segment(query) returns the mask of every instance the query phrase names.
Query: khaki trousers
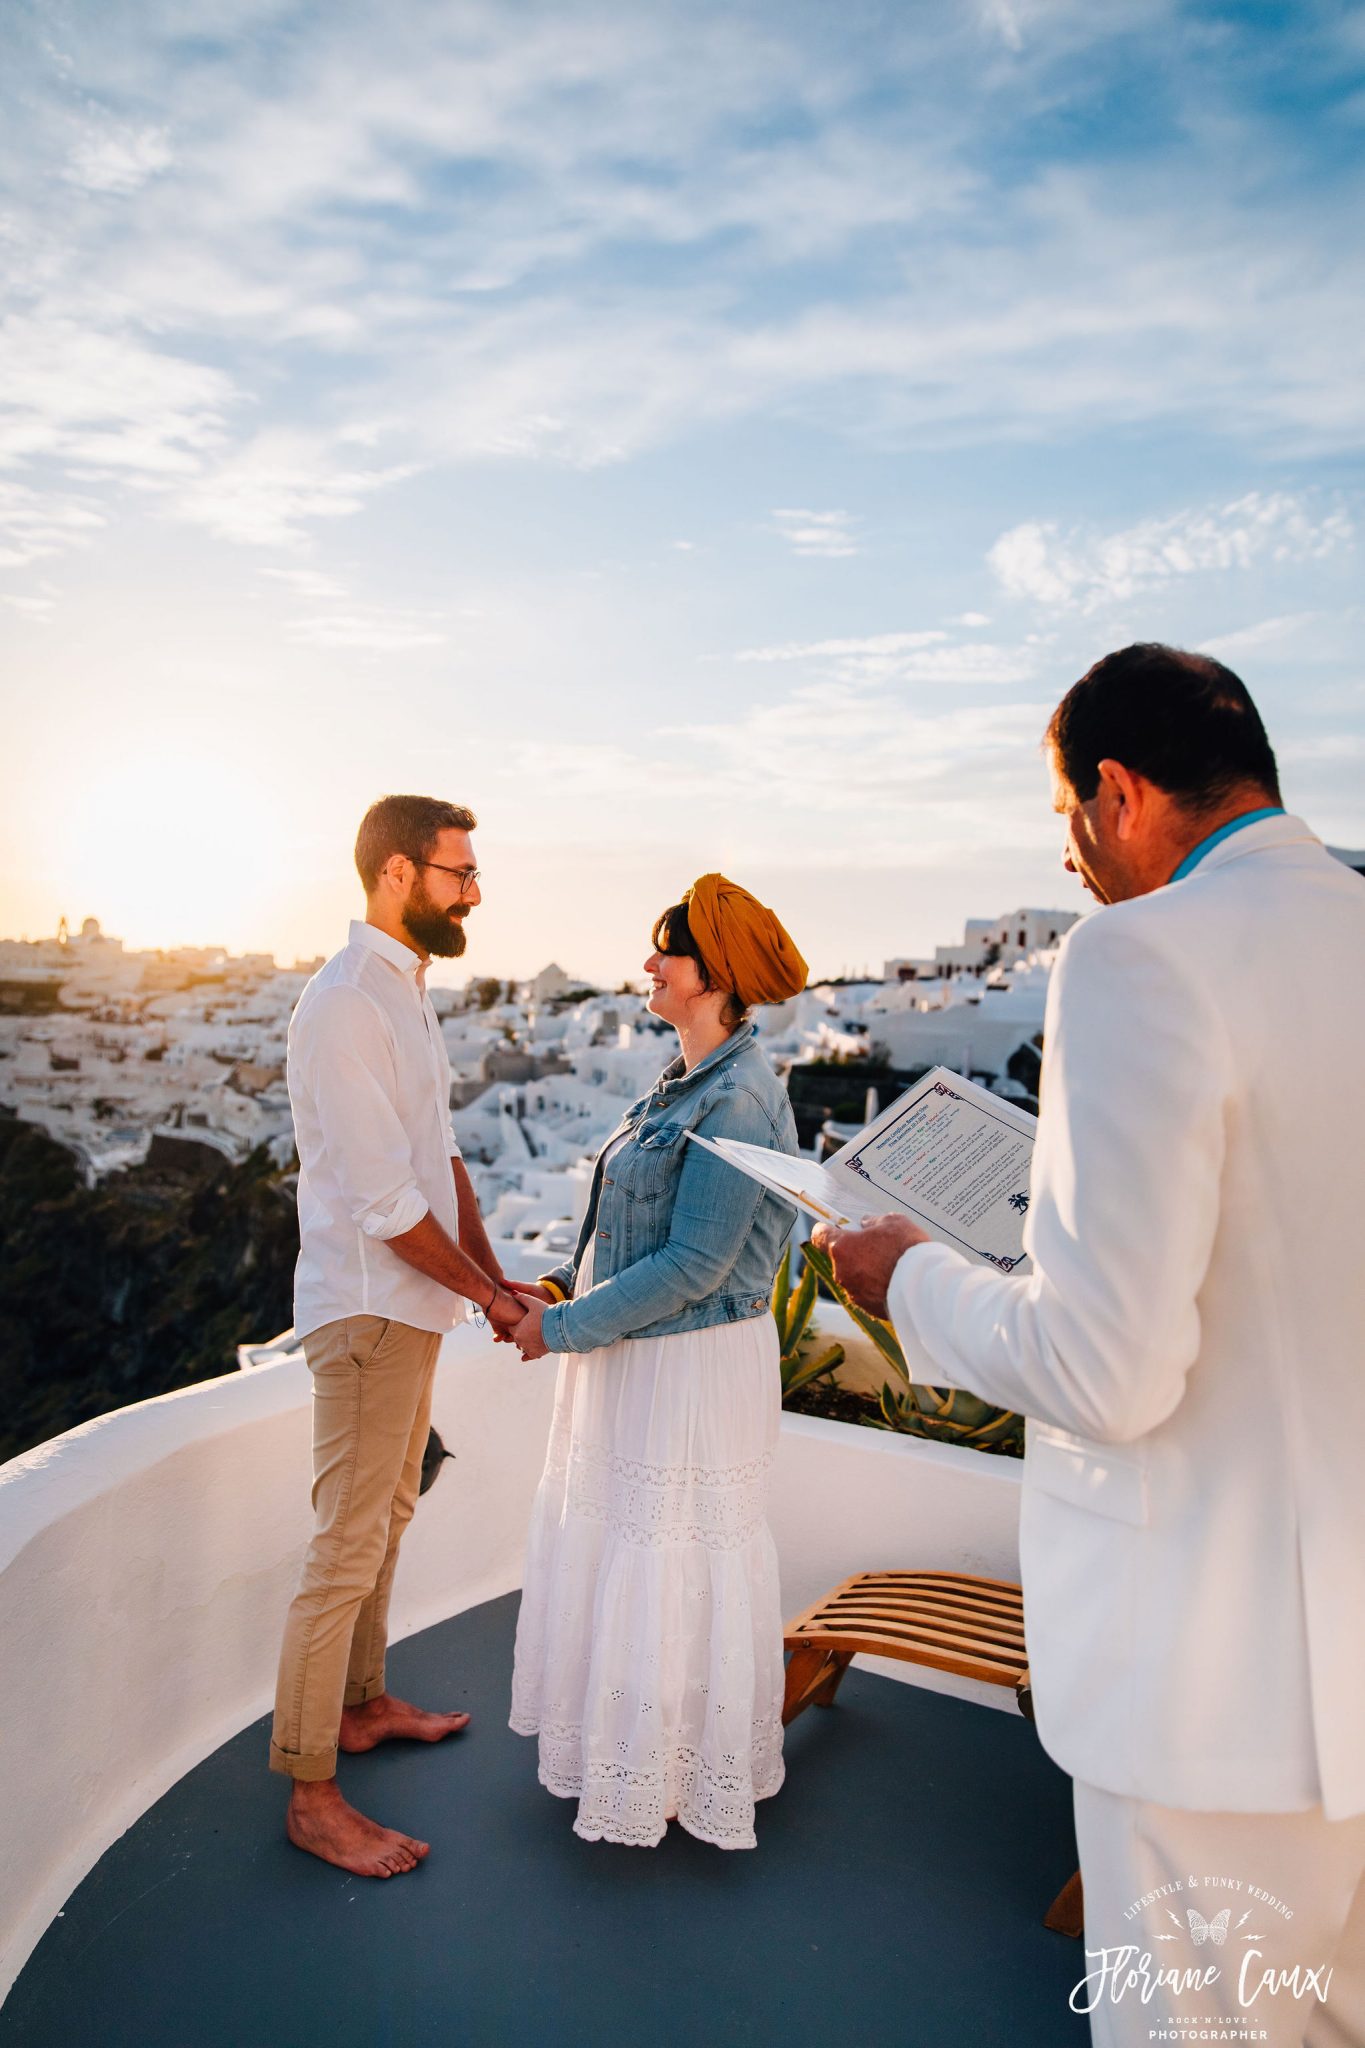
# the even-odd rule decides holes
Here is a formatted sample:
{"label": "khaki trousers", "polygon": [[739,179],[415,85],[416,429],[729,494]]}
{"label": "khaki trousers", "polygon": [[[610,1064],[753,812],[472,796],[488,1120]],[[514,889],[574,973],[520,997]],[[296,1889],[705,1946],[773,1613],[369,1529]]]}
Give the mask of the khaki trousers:
{"label": "khaki trousers", "polygon": [[362,1703],[384,1692],[389,1595],[400,1542],[418,1497],[440,1335],[368,1314],[329,1323],[304,1338],[305,1357],[313,1377],[313,1503],[316,1524],[285,1627],[270,1751],[270,1768],[301,1780],[324,1780],[335,1775],[341,1708]]}
{"label": "khaki trousers", "polygon": [[[1254,2041],[1267,2048],[1365,2048],[1365,1815],[1331,1823],[1320,1810],[1265,1814],[1185,1811],[1115,1795],[1077,1780],[1073,1789],[1085,1908],[1085,1961],[1076,1974],[1090,1973],[1091,1992],[1072,1999],[1078,2010],[1098,1991],[1091,2017],[1092,2048],[1155,2048],[1163,2042]],[[1186,1972],[1183,1983],[1153,1983],[1156,1972]]]}

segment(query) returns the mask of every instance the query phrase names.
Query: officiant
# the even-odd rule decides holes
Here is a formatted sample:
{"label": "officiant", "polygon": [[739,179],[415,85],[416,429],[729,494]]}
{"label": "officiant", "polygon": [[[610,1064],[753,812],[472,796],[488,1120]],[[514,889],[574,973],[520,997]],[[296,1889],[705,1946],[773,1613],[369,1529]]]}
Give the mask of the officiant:
{"label": "officiant", "polygon": [[[1281,802],[1275,756],[1246,686],[1214,659],[1141,644],[1105,657],[1069,690],[1045,735],[1069,870],[1103,907],[1067,935],[1049,991],[1037,1142],[1025,1239],[1033,1270],[1014,1278],[971,1263],[900,1216],[815,1231],[854,1298],[893,1322],[915,1380],[964,1388],[1030,1418],[1019,1530],[1026,1625],[1038,1734],[1074,1778],[1095,2043],[1126,2048],[1194,2016],[1266,2030],[1255,2038],[1327,2048],[1365,2041],[1365,1382],[1365,1267],[1357,1240],[1365,1205],[1365,1067],[1365,888]],[[1148,2001],[1108,1971],[1122,1944],[1151,1949],[1163,1964],[1215,1965],[1191,2003],[1164,1985]],[[1193,1910],[1147,1922],[1134,1910],[1161,1887]],[[1191,1888],[1211,1872],[1244,1889],[1216,1899]],[[1298,1970],[1292,1982],[1250,1993],[1268,1965]]]}

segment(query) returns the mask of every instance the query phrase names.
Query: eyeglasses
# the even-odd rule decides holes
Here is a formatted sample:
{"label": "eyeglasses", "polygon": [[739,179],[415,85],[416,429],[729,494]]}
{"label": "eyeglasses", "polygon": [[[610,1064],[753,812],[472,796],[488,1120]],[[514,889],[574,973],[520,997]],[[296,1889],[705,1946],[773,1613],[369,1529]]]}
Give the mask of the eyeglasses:
{"label": "eyeglasses", "polygon": [[470,890],[479,880],[480,870],[476,868],[453,868],[441,863],[435,863],[410,854],[407,857],[420,867],[434,868],[454,876],[460,884],[460,897],[466,897]]}

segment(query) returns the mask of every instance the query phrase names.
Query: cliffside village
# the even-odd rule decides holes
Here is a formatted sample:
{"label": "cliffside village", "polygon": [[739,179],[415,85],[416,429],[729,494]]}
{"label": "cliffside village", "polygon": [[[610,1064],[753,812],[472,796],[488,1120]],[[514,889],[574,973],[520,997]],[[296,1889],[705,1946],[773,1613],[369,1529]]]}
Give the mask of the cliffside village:
{"label": "cliffside village", "polygon": [[[38,1125],[77,1155],[87,1182],[148,1159],[173,1170],[241,1160],[263,1145],[285,1173],[295,1158],[285,1071],[287,1028],[293,1007],[320,959],[280,968],[270,954],[230,955],[217,947],[134,953],[90,919],[47,940],[0,940],[0,1112]],[[450,1059],[454,1124],[494,1237],[526,1251],[526,1264],[571,1247],[586,1197],[592,1157],[629,1102],[647,1090],[675,1049],[671,1033],[646,1010],[642,994],[596,990],[552,963],[526,982],[504,983],[481,978],[431,991]],[[926,957],[889,959],[879,980],[821,983],[755,1015],[761,1043],[791,1092],[803,1143],[817,1153],[847,1137],[917,1073],[941,1063],[1033,1108],[1048,982],[1059,945],[1077,912],[1027,908],[967,923],[961,940]],[[1365,873],[1365,854],[1332,849],[1344,863]]]}
{"label": "cliffside village", "polygon": [[[0,1111],[39,1125],[79,1157],[87,1182],[143,1160],[189,1170],[213,1153],[234,1162],[265,1145],[282,1171],[293,1162],[292,1122],[285,1078],[286,1034],[292,1007],[320,960],[281,967],[266,953],[232,956],[214,947],[133,953],[92,919],[45,941],[0,940]],[[552,963],[528,981],[512,984],[473,978],[462,988],[434,987],[432,995],[451,1062],[453,1119],[494,1237],[546,1254],[571,1246],[595,1151],[628,1103],[647,1090],[674,1050],[671,1034],[646,1009],[641,994],[594,990]],[[1032,1106],[1049,973],[1073,911],[1023,909],[968,923],[961,940],[926,957],[888,960],[880,980],[814,985],[788,1002],[756,1013],[762,1045],[793,1091],[804,1142],[842,1141],[877,1104],[864,1079],[870,1066],[884,1101],[902,1078],[940,1062]],[[844,1125],[831,1112],[850,1108],[836,1069],[852,1068],[855,1120]]]}

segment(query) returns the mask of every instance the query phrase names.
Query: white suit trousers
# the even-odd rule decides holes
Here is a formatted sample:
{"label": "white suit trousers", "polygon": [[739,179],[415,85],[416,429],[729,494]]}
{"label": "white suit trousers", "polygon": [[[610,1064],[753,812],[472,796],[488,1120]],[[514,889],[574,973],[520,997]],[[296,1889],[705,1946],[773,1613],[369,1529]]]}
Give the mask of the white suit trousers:
{"label": "white suit trousers", "polygon": [[1365,1815],[1330,1823],[1319,1808],[1291,1813],[1196,1812],[1118,1796],[1076,1780],[1074,1804],[1085,1904],[1085,1978],[1071,2002],[1090,2013],[1093,2048],[1154,2048],[1165,2042],[1248,2041],[1269,2048],[1365,2048]]}

